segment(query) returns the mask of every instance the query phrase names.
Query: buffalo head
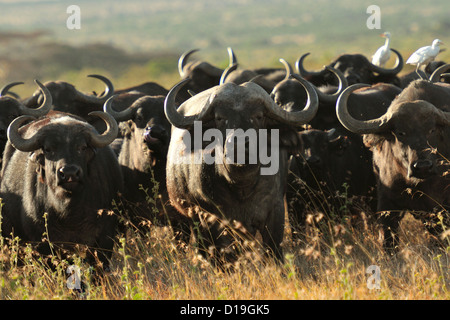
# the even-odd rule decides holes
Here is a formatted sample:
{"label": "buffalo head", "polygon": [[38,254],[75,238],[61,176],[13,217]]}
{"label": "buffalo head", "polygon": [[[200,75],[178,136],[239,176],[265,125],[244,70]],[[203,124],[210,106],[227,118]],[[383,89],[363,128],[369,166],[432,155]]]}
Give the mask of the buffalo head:
{"label": "buffalo head", "polygon": [[142,96],[134,101],[129,107],[122,111],[115,111],[113,107],[113,98],[109,99],[104,106],[104,111],[112,115],[120,124],[122,135],[125,139],[131,139],[135,140],[136,146],[139,150],[147,149],[161,157],[165,157],[169,143],[170,133],[170,123],[168,122],[164,113],[164,96]]}
{"label": "buffalo head", "polygon": [[337,104],[337,115],[344,127],[353,132],[366,135],[365,140],[367,145],[380,151],[389,148],[398,167],[396,174],[402,175],[405,180],[415,184],[429,177],[442,173],[439,164],[442,153],[445,157],[449,149],[447,139],[450,122],[450,112],[446,112],[427,101],[422,100],[406,101],[393,101],[386,113],[378,118],[370,120],[357,120],[350,115],[347,109],[347,100],[351,92],[365,85],[353,85],[343,92]]}
{"label": "buffalo head", "polygon": [[[395,77],[403,69],[403,59],[400,53],[394,49],[390,49],[395,53],[397,57],[395,66],[390,69],[384,68],[374,65],[364,56],[360,54],[345,54],[338,57],[335,61],[331,62],[328,66],[337,69],[343,73],[349,84],[364,83],[372,84],[380,82],[390,82],[396,84],[399,80]],[[303,64],[305,59],[310,53],[306,53],[299,58],[296,63],[297,72],[306,79],[316,84],[320,84],[326,82],[326,70],[325,68],[320,71],[312,72],[305,69]]]}
{"label": "buffalo head", "polygon": [[[105,101],[114,94],[114,87],[110,80],[103,76],[99,75],[90,75],[87,77],[90,77],[98,79],[105,83],[106,89],[102,96],[91,95],[83,93],[77,90],[73,85],[63,81],[49,81],[44,84],[45,86],[50,92],[53,98],[53,110],[74,114],[82,117],[87,118],[89,112],[94,111],[100,111]],[[25,103],[28,107],[32,107],[41,102],[42,96],[38,90],[32,97],[27,99]]]}
{"label": "buffalo head", "polygon": [[22,128],[23,123],[36,118],[29,116],[20,116],[11,123],[8,129],[8,140],[14,148],[23,152],[30,152],[30,160],[36,164],[36,170],[39,174],[38,179],[49,187],[49,192],[59,199],[70,199],[74,195],[80,193],[83,188],[85,177],[88,173],[88,164],[95,157],[96,149],[106,147],[116,138],[118,131],[117,123],[111,116],[103,112],[95,111],[89,115],[101,118],[106,124],[107,130],[101,135],[90,125],[81,119],[67,114],[56,112],[32,122]]}
{"label": "buffalo head", "polygon": [[[334,109],[336,101],[343,90],[348,86],[347,81],[341,72],[331,67],[326,67],[327,70],[336,77],[338,83],[338,87],[317,87],[312,84],[311,85],[315,90],[318,96],[319,101],[319,105],[317,113],[313,120],[311,120],[310,124],[313,128],[322,129],[328,129],[335,126],[337,121]],[[297,111],[302,109],[307,98],[300,82],[299,82],[302,77],[292,72],[292,68],[290,66],[284,59],[279,59],[285,65],[286,71],[286,78],[278,83],[273,89],[270,95],[278,105],[283,107],[288,111]]]}
{"label": "buffalo head", "polygon": [[7,91],[13,86],[20,84],[23,82],[18,82],[7,85],[0,90],[0,137],[1,151],[2,153],[7,140],[7,136],[6,132],[9,125],[14,119],[21,115],[28,115],[36,117],[42,116],[48,113],[52,106],[52,97],[48,89],[41,83],[37,80],[35,80],[41,91],[43,96],[43,100],[41,104],[38,108],[30,108],[26,107],[23,103],[16,99],[12,97],[6,96]]}
{"label": "buffalo head", "polygon": [[[242,146],[245,146],[246,169],[241,167],[242,162],[230,164],[227,160],[223,164],[229,174],[233,171],[250,173],[248,165],[258,170],[260,163],[247,163],[251,153],[255,154],[255,141],[259,141],[261,129],[280,128],[282,143],[289,144],[292,140],[283,136],[284,129],[297,125],[304,124],[314,117],[317,110],[318,99],[316,93],[310,84],[300,79],[302,85],[307,91],[307,99],[303,110],[290,112],[276,105],[264,89],[255,83],[249,82],[239,85],[232,83],[227,83],[212,88],[196,95],[181,105],[177,110],[174,100],[177,93],[186,81],[181,82],[172,89],[166,99],[165,110],[167,118],[173,126],[190,131],[195,130],[195,123],[202,123],[202,130],[212,128],[221,139],[215,139],[223,148],[223,159],[236,159],[239,155],[230,153],[239,151],[239,136],[234,136],[238,128],[243,134]],[[189,152],[180,145],[180,153]]]}
{"label": "buffalo head", "polygon": [[[190,95],[187,90],[190,90],[196,93],[203,91],[219,84],[222,74],[224,70],[204,61],[196,61],[188,62],[189,57],[194,53],[198,51],[198,49],[194,49],[186,52],[181,55],[178,62],[178,69],[181,80],[187,79],[191,80],[187,86],[180,93],[180,97],[176,98],[180,101],[184,101],[190,98]],[[230,55],[230,61],[232,61],[232,57]]]}

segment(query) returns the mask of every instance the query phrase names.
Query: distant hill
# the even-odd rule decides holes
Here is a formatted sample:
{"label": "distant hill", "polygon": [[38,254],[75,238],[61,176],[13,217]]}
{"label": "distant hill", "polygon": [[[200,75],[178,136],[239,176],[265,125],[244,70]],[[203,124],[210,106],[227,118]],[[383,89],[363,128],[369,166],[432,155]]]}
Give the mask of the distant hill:
{"label": "distant hill", "polygon": [[[0,82],[36,74],[53,77],[88,68],[102,70],[118,77],[131,68],[151,64],[155,61],[165,61],[165,65],[172,67],[167,72],[176,73],[176,60],[181,53],[192,48],[202,49],[196,56],[222,66],[226,65],[228,59],[226,49],[229,45],[233,47],[241,64],[246,67],[279,66],[279,58],[283,58],[292,63],[303,53],[312,52],[306,63],[312,68],[319,67],[342,53],[362,53],[369,56],[384,42],[377,35],[386,29],[392,33],[392,46],[401,51],[405,58],[418,47],[430,44],[434,38],[439,38],[449,45],[450,21],[448,17],[450,6],[449,0],[435,0],[427,2],[417,0],[401,1],[378,0],[377,4],[381,10],[381,30],[367,28],[366,23],[369,16],[365,10],[374,1],[343,0],[339,1],[325,0],[178,0],[120,1],[116,0],[78,1],[0,0]],[[81,8],[81,30],[70,30],[66,27],[67,7],[75,3]],[[440,55],[440,59],[449,60],[450,54],[448,50]]]}

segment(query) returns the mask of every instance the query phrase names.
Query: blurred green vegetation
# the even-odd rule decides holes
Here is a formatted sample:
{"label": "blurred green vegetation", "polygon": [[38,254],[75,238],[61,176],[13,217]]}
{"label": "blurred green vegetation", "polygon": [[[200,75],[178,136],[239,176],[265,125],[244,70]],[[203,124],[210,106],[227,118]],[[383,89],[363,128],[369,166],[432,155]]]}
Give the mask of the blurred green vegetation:
{"label": "blurred green vegetation", "polygon": [[[311,52],[304,64],[310,69],[320,68],[342,53],[361,53],[370,57],[385,40],[377,36],[386,29],[392,33],[392,46],[400,51],[405,59],[419,47],[431,44],[433,39],[438,38],[450,44],[448,14],[450,10],[450,3],[446,0],[423,1],[415,0],[396,1],[380,0],[375,4],[381,8],[381,30],[369,30],[365,24],[370,15],[366,11],[373,1],[342,0],[338,1],[324,0],[208,0],[174,1],[152,0],[146,1],[132,0],[128,1],[108,0],[91,1],[79,0],[76,4],[81,8],[81,30],[70,30],[66,28],[67,7],[75,3],[66,0],[18,1],[0,0],[0,84],[16,81],[25,81],[27,85],[16,89],[26,95],[35,90],[32,79],[38,78],[44,81],[59,79],[72,82],[82,90],[102,90],[97,80],[87,80],[86,75],[93,73],[98,73],[111,77],[117,89],[149,81],[155,81],[168,88],[178,81],[177,64],[178,57],[185,51],[195,48],[202,49],[192,57],[204,60],[223,68],[227,66],[228,59],[226,48],[230,46],[234,49],[242,68],[281,67],[279,59],[283,58],[293,64],[302,53]],[[450,61],[450,54],[448,50],[440,54],[439,60]],[[414,66],[405,66],[404,73],[413,70]]]}

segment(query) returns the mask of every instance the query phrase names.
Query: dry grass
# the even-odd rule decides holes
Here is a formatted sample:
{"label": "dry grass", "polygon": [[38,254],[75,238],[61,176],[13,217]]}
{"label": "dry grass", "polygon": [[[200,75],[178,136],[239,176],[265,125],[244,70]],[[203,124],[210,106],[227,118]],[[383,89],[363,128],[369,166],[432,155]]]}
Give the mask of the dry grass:
{"label": "dry grass", "polygon": [[[47,258],[34,254],[30,246],[22,247],[14,240],[1,239],[0,260],[0,299],[75,299],[102,300],[106,299],[199,300],[234,300],[357,299],[450,299],[449,254],[450,248],[433,247],[430,237],[426,234],[422,225],[410,216],[402,221],[400,250],[395,257],[387,256],[380,246],[375,228],[356,228],[344,220],[337,223],[313,218],[309,233],[300,241],[292,241],[290,229],[287,225],[284,243],[285,260],[282,265],[261,256],[257,244],[249,244],[251,249],[236,262],[233,271],[224,271],[214,267],[200,255],[195,245],[180,244],[175,238],[171,227],[151,225],[145,233],[129,227],[127,234],[118,238],[112,258],[110,271],[98,274],[77,255],[73,255],[70,263],[79,266],[84,289],[83,294],[67,288],[69,261],[55,257]],[[381,289],[368,289],[366,269],[371,265],[379,266],[381,273]]]}

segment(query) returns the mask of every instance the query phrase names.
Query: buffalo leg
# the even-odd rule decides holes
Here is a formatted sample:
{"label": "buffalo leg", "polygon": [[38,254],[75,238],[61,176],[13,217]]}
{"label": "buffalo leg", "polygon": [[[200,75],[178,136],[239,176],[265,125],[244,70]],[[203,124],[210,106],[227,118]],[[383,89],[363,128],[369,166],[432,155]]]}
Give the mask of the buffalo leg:
{"label": "buffalo leg", "polygon": [[383,233],[384,237],[384,241],[383,245],[386,251],[391,255],[395,252],[398,246],[398,230],[400,222],[404,215],[404,212],[390,211],[382,211],[378,218],[378,222],[381,226]]}
{"label": "buffalo leg", "polygon": [[283,254],[281,246],[281,243],[283,239],[284,231],[284,206],[282,210],[274,210],[270,215],[269,213],[269,218],[261,233],[262,238],[264,246],[274,255],[278,262],[283,262]]}

